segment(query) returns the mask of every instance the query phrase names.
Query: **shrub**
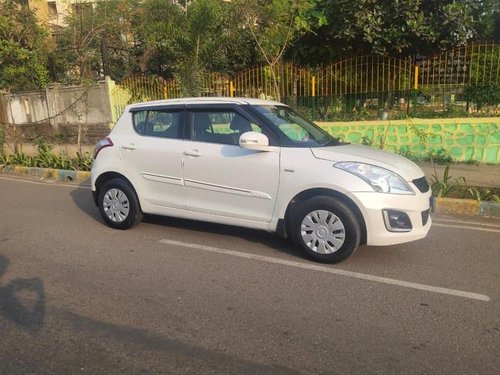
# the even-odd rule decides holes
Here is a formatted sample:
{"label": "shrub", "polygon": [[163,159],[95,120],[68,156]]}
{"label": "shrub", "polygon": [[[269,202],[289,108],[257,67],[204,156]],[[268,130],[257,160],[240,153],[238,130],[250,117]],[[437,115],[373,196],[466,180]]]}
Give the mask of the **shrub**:
{"label": "shrub", "polygon": [[447,165],[444,170],[442,178],[438,175],[436,169],[431,179],[431,188],[434,196],[439,198],[444,197],[448,197],[453,194],[459,193],[462,189],[466,188],[466,183],[464,177],[460,177],[452,178],[449,174],[449,165]]}
{"label": "shrub", "polygon": [[0,164],[9,165],[15,165],[27,167],[34,167],[59,169],[89,171],[91,170],[93,159],[91,154],[87,152],[83,154],[79,153],[78,152],[76,158],[70,158],[66,152],[57,153],[53,152],[53,145],[49,144],[42,138],[36,138],[37,156],[30,156],[25,154],[22,150],[12,155],[7,155],[0,153]]}

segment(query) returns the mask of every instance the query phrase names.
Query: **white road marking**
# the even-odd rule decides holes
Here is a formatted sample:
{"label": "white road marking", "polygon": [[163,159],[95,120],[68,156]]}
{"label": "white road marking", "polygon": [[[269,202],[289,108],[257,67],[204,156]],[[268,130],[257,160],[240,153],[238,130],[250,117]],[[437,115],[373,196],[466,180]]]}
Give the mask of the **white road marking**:
{"label": "white road marking", "polygon": [[441,223],[441,222],[445,223],[466,224],[481,226],[493,227],[497,227],[500,228],[500,224],[492,223],[488,223],[476,221],[468,221],[458,220],[439,218],[434,218],[433,216],[433,223]]}
{"label": "white road marking", "polygon": [[415,289],[423,291],[443,294],[482,301],[490,301],[490,297],[481,294],[439,287],[400,280],[343,270],[311,263],[305,263],[275,258],[259,255],[207,246],[165,239],[158,241],[163,244],[171,245],[190,248],[220,254],[228,255],[270,263],[288,266],[303,269],[317,271],[359,279],[397,286]]}
{"label": "white road marking", "polygon": [[91,187],[87,185],[65,184],[54,180],[36,181],[19,178],[12,178],[0,176],[0,180],[5,180],[9,181],[22,182],[31,184],[44,185],[56,186],[67,187],[78,188],[87,189],[91,189]]}
{"label": "white road marking", "polygon": [[431,226],[442,227],[460,229],[465,229],[477,231],[482,231],[489,232],[500,233],[500,229],[495,229],[485,228],[470,226],[456,225],[442,224],[433,222]]}

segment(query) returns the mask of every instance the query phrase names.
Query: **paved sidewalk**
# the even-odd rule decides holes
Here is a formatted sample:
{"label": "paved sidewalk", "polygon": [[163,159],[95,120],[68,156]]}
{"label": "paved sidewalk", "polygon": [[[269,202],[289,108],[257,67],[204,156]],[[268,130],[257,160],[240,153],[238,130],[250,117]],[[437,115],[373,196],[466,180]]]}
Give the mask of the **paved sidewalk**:
{"label": "paved sidewalk", "polygon": [[[470,186],[494,188],[500,188],[500,165],[491,165],[481,164],[477,165],[471,164],[463,164],[451,163],[449,173],[452,179],[459,177],[465,177],[466,184]],[[437,165],[433,166],[431,163],[425,162],[418,162],[417,164],[422,168],[429,182],[432,176],[436,174],[441,181],[443,175],[446,165]]]}

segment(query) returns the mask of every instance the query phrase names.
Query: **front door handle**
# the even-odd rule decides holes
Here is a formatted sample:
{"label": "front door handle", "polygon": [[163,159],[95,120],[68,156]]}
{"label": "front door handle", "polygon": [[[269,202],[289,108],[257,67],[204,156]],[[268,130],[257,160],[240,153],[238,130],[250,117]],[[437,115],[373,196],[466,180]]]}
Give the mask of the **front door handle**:
{"label": "front door handle", "polygon": [[134,144],[131,144],[127,145],[122,145],[121,148],[127,150],[133,150],[137,149],[137,146]]}
{"label": "front door handle", "polygon": [[199,157],[203,155],[199,152],[199,151],[195,149],[195,150],[188,151],[184,151],[183,154],[186,156]]}

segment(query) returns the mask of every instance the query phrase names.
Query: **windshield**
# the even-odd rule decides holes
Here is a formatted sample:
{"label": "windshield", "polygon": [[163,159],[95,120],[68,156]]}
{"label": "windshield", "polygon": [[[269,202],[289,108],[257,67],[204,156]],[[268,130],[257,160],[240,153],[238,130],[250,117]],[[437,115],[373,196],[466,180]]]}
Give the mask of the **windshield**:
{"label": "windshield", "polygon": [[282,136],[281,138],[287,140],[284,146],[295,147],[319,147],[339,144],[338,141],[316,125],[306,120],[296,113],[290,108],[286,106],[264,105],[258,105],[255,109],[270,121]]}

